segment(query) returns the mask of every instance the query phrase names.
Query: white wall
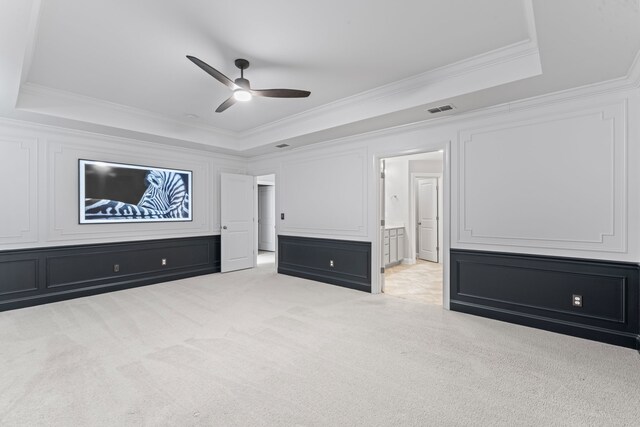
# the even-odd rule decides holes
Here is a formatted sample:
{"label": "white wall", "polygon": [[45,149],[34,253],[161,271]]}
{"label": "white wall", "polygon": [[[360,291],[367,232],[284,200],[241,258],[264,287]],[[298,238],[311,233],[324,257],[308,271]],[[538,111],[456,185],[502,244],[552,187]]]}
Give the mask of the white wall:
{"label": "white wall", "polygon": [[604,90],[596,85],[463,115],[349,138],[252,160],[250,170],[280,170],[281,193],[279,208],[293,215],[279,232],[294,235],[372,241],[374,290],[378,290],[379,252],[377,216],[378,158],[445,148],[444,186],[451,198],[445,198],[451,232],[444,237],[453,248],[459,248],[635,262],[640,262],[640,174],[636,165],[640,164],[640,98],[638,87]]}
{"label": "white wall", "polygon": [[[409,161],[405,158],[400,157],[385,159],[385,218],[387,225],[409,227],[409,188],[408,184],[409,170]],[[403,253],[407,253],[405,248]]]}
{"label": "white wall", "polygon": [[366,160],[366,150],[359,148],[354,150],[327,150],[320,154],[315,153],[311,156],[295,156],[291,158],[282,158],[278,166],[280,171],[277,175],[278,197],[279,207],[278,212],[285,213],[285,220],[280,220],[279,233],[289,235],[301,234],[309,236],[326,237],[336,236],[356,240],[366,240],[369,235],[367,212],[369,201],[366,190],[368,166]]}
{"label": "white wall", "polygon": [[[556,252],[611,259],[637,259],[637,238],[629,234],[629,197],[637,198],[628,191],[630,170],[626,164],[631,165],[626,135],[627,105],[623,99],[600,105],[584,105],[575,110],[541,112],[516,121],[466,129],[460,133],[455,193],[461,202],[457,208],[459,226],[453,230],[458,247],[515,248],[544,253]],[[627,244],[632,236],[633,250]]]}
{"label": "white wall", "polygon": [[[193,236],[219,234],[219,172],[243,172],[246,168],[246,160],[229,156],[213,156],[209,153],[93,134],[9,121],[0,121],[0,178],[4,184],[4,208],[0,210],[0,250],[21,248]],[[78,224],[78,159],[86,159],[146,165],[189,170],[193,171],[193,222],[109,224]]]}
{"label": "white wall", "polygon": [[[366,241],[372,242],[373,291],[379,291],[378,192],[378,159],[445,148],[444,186],[451,198],[445,198],[445,219],[450,225],[450,233],[445,233],[445,247],[562,256],[619,261],[640,262],[640,150],[640,91],[637,85],[617,88],[607,84],[560,93],[486,110],[353,137],[245,161],[239,158],[60,129],[0,121],[0,177],[4,183],[5,208],[0,211],[0,249],[217,234],[219,230],[219,172],[244,172],[245,168],[257,175],[276,173],[277,210],[286,214],[285,220],[278,220],[278,234]],[[189,223],[105,224],[79,225],[77,208],[77,160],[81,158],[185,169],[194,171],[194,221]]]}
{"label": "white wall", "polygon": [[442,158],[429,158],[431,159],[413,160],[409,160],[409,173],[442,173],[443,169]]}

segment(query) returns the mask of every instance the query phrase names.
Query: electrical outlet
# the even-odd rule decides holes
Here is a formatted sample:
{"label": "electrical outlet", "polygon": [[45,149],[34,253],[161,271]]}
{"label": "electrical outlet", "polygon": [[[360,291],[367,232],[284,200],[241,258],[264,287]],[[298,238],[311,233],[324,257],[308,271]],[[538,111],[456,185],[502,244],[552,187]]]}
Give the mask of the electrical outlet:
{"label": "electrical outlet", "polygon": [[572,295],[572,305],[575,307],[582,307],[583,303],[582,296],[580,295],[574,295],[576,294]]}
{"label": "electrical outlet", "polygon": [[113,270],[114,272],[118,272],[120,271],[120,267],[119,264],[114,264],[113,266]]}
{"label": "electrical outlet", "polygon": [[333,268],[334,266],[334,260],[330,260],[329,265],[329,266]]}
{"label": "electrical outlet", "polygon": [[161,261],[161,265],[164,266],[168,265],[167,264],[167,259],[165,258],[164,257]]}

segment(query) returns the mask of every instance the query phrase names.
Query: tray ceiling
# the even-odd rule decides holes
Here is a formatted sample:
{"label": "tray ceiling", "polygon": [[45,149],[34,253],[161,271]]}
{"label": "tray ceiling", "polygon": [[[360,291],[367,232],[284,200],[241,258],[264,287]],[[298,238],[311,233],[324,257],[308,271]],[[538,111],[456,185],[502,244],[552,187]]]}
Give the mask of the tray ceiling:
{"label": "tray ceiling", "polygon": [[[403,0],[396,2],[363,0],[311,2],[246,0],[242,2],[193,0],[185,2],[146,0],[102,0],[89,2],[78,0],[7,0],[9,13],[2,16],[2,35],[15,43],[0,43],[0,55],[14,66],[5,68],[3,116],[107,132],[154,136],[162,142],[181,141],[232,151],[250,150],[284,140],[309,140],[308,136],[382,117],[392,125],[429,119],[423,108],[448,99],[456,99],[456,113],[482,104],[508,102],[515,91],[526,97],[625,75],[640,45],[638,2],[575,0],[553,2],[522,0]],[[213,110],[230,95],[229,90],[186,59],[185,54],[197,56],[233,79],[239,75],[232,60],[242,57],[252,62],[245,74],[255,88],[285,87],[311,90],[309,99],[254,99],[216,115]],[[486,101],[478,100],[477,93],[484,93]]]}

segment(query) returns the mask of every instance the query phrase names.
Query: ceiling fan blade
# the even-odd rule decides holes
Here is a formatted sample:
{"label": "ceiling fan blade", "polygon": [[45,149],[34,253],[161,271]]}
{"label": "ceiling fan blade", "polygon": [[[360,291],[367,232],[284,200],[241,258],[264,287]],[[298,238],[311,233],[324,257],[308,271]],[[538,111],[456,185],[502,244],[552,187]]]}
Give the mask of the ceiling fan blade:
{"label": "ceiling fan blade", "polygon": [[216,113],[220,113],[224,111],[236,103],[236,99],[233,95],[230,97],[221,104],[215,111]]}
{"label": "ceiling fan blade", "polygon": [[230,79],[219,71],[209,65],[203,61],[193,56],[187,55],[187,58],[210,75],[228,87],[233,90],[237,89],[237,85]]}
{"label": "ceiling fan blade", "polygon": [[267,97],[280,98],[304,98],[310,95],[310,91],[291,89],[261,89],[256,90],[251,90],[251,93],[255,96]]}

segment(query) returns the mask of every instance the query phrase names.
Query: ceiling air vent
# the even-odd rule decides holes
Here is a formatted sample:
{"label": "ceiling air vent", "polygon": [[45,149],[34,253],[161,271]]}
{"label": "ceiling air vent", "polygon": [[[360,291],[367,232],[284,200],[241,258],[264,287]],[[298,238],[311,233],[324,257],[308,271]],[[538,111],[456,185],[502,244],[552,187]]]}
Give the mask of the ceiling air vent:
{"label": "ceiling air vent", "polygon": [[278,148],[284,148],[289,146],[288,144],[282,143],[283,144],[279,144],[274,147]]}
{"label": "ceiling air vent", "polygon": [[428,113],[429,112],[432,114],[434,114],[451,110],[454,108],[452,105],[445,105],[441,106],[428,109]]}

